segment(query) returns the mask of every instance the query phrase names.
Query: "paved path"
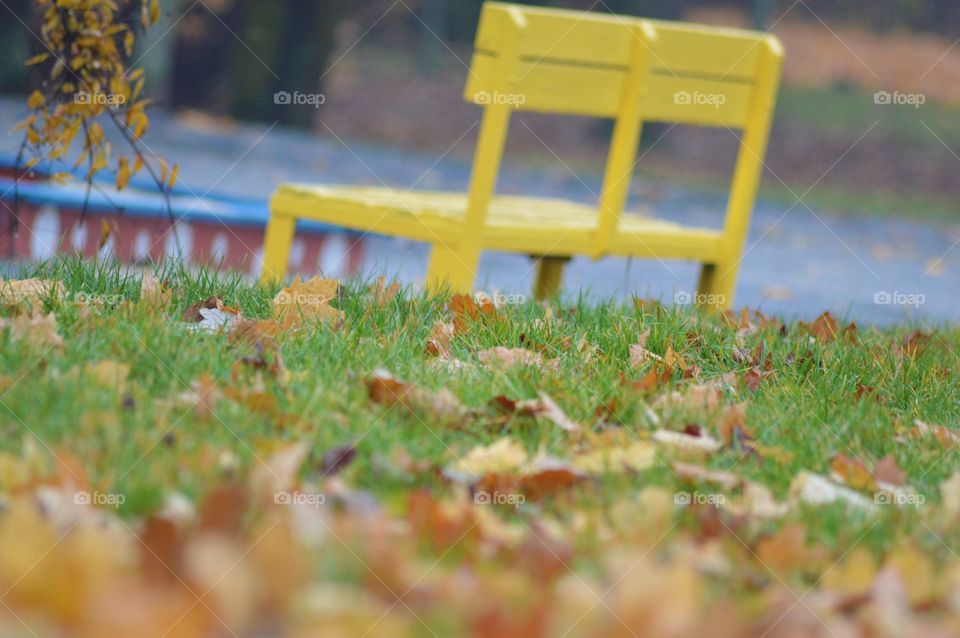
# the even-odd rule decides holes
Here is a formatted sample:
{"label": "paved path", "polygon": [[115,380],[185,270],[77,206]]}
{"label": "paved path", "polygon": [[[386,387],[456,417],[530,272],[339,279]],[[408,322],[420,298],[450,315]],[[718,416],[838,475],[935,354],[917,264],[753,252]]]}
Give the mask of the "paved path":
{"label": "paved path", "polygon": [[[950,226],[857,216],[831,216],[810,211],[803,203],[791,208],[761,201],[756,212],[742,266],[736,303],[791,317],[811,318],[826,308],[868,324],[913,319],[926,323],[960,322],[960,223]],[[396,188],[465,189],[469,174],[469,163],[434,154],[410,152],[326,136],[318,137],[265,124],[242,125],[226,132],[179,124],[157,113],[147,141],[151,149],[182,165],[181,182],[201,195],[208,190],[263,199],[281,181],[292,180],[350,184],[387,185]],[[682,300],[695,286],[696,266],[687,263],[607,259],[596,262],[580,257],[569,266],[564,286],[571,296],[579,290],[596,298],[633,295]],[[561,168],[555,171],[532,171],[509,162],[504,168],[500,188],[502,192],[559,196],[589,202],[600,187],[600,174],[576,176]],[[636,195],[633,204],[667,219],[706,226],[720,225],[724,200],[692,195],[679,189],[667,189],[653,204]],[[425,246],[397,239],[371,238],[366,268],[416,283],[423,278],[426,262]],[[525,256],[490,253],[483,256],[478,284],[508,293],[528,293],[533,275]],[[16,116],[18,102],[0,99],[0,126],[8,132]],[[0,152],[15,148],[17,139],[5,133],[0,138]]]}

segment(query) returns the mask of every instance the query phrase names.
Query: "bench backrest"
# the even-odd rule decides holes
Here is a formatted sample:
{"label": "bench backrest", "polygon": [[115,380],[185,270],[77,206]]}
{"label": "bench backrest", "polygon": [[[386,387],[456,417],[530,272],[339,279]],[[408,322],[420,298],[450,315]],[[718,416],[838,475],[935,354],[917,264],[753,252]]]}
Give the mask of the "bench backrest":
{"label": "bench backrest", "polygon": [[777,40],[770,34],[613,15],[487,2],[482,10],[465,98],[486,108],[476,156],[470,208],[467,224],[478,228],[493,190],[511,110],[522,110],[610,118],[616,121],[604,180],[594,252],[597,257],[605,252],[627,198],[643,120],[740,129],[744,131],[725,229],[733,234],[744,234],[758,183],[778,83],[782,51]]}

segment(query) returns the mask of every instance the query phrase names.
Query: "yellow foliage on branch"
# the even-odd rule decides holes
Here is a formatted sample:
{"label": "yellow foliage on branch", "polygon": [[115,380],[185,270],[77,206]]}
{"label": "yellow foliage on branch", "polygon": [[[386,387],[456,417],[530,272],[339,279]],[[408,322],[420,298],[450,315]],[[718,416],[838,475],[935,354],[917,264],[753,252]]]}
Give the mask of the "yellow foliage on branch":
{"label": "yellow foliage on branch", "polygon": [[[143,70],[131,62],[138,35],[157,22],[160,16],[159,0],[34,0],[43,13],[39,37],[46,50],[28,60],[26,65],[42,68],[43,82],[27,99],[28,115],[17,127],[25,132],[17,167],[33,168],[42,160],[74,160],[74,171],[86,165],[86,179],[89,185],[97,173],[113,165],[116,169],[116,187],[122,191],[133,176],[145,168],[163,192],[168,193],[174,185],[176,170],[158,173],[144,155],[141,141],[150,126],[146,110],[151,101],[143,96],[145,78]],[[104,125],[115,125],[133,153],[133,158],[121,153],[114,157],[111,145],[105,136]],[[155,157],[155,163],[166,168],[166,163]],[[81,147],[78,153],[74,150],[77,139]]]}

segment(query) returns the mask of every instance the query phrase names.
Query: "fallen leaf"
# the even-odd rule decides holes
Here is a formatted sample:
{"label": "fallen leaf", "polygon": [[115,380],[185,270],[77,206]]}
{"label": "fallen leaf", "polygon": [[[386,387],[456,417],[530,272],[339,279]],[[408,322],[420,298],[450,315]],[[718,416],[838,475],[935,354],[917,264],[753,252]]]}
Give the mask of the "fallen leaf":
{"label": "fallen leaf", "polygon": [[652,436],[653,440],[665,448],[682,453],[702,453],[707,454],[719,451],[722,447],[722,443],[701,431],[699,435],[695,435],[663,429],[657,429]]}
{"label": "fallen leaf", "polygon": [[467,454],[453,463],[443,470],[443,474],[452,481],[471,484],[488,474],[509,474],[517,472],[528,464],[529,458],[523,446],[513,438],[504,437],[487,446],[479,445],[470,450]]}
{"label": "fallen leaf", "polygon": [[576,455],[571,459],[572,466],[583,472],[596,475],[601,475],[606,473],[635,472],[643,471],[655,465],[657,459],[654,447],[645,441],[638,441],[624,446],[604,447],[583,452]]}
{"label": "fallen leaf", "polygon": [[111,360],[103,360],[96,363],[87,363],[84,368],[84,376],[91,379],[96,383],[104,387],[122,391],[125,387],[130,371],[130,365],[125,363],[121,363]]}
{"label": "fallen leaf", "polygon": [[914,425],[911,433],[914,437],[919,438],[933,437],[937,440],[939,444],[945,448],[949,449],[960,445],[960,433],[944,426],[929,424],[918,419],[914,421]]}
{"label": "fallen leaf", "polygon": [[368,291],[373,297],[374,301],[377,306],[382,307],[396,298],[401,289],[400,283],[394,280],[389,286],[385,286],[385,277],[381,275],[377,279],[375,283],[369,286]]}
{"label": "fallen leaf", "polygon": [[37,306],[48,299],[61,297],[64,293],[64,288],[62,282],[55,280],[46,280],[33,278],[21,280],[0,280],[0,303],[12,305],[28,304],[32,306]]}
{"label": "fallen leaf", "polygon": [[310,446],[307,442],[302,441],[284,445],[264,459],[256,463],[249,479],[251,493],[257,498],[265,502],[275,502],[276,494],[292,489],[296,483],[296,476],[310,451]]}
{"label": "fallen leaf", "polygon": [[454,323],[436,321],[431,329],[427,342],[426,351],[428,355],[440,357],[448,360],[451,356],[451,346],[455,331]]}
{"label": "fallen leaf", "polygon": [[838,326],[836,320],[829,311],[824,311],[809,327],[810,333],[818,340],[823,343],[827,343],[833,341],[838,334]]}
{"label": "fallen leaf", "polygon": [[58,349],[64,346],[63,338],[57,333],[58,325],[56,317],[53,313],[43,314],[35,310],[29,315],[23,314],[8,318],[0,318],[0,329],[9,329],[11,338],[18,341],[23,341],[35,349],[53,348]]}
{"label": "fallen leaf", "polygon": [[182,324],[185,329],[192,332],[205,332],[212,333],[221,331],[226,332],[230,331],[238,318],[237,314],[218,309],[199,308],[198,314],[201,319],[195,323],[186,323]]}
{"label": "fallen leaf", "polygon": [[452,295],[449,304],[449,308],[455,317],[453,321],[457,335],[471,331],[473,323],[483,320],[492,320],[497,318],[497,312],[493,303],[488,300],[482,300],[478,303],[473,296],[464,294]]}
{"label": "fallen leaf", "polygon": [[[513,409],[517,412],[527,414],[532,416],[546,418],[562,429],[568,432],[577,432],[581,430],[581,426],[569,418],[557,404],[544,392],[539,392],[539,399],[526,400],[514,402]],[[505,407],[508,406],[501,401],[501,404]]]}
{"label": "fallen leaf", "polygon": [[905,472],[899,468],[896,461],[892,455],[888,454],[875,465],[874,471],[874,475],[877,480],[891,485],[898,486],[902,485],[905,479]]}
{"label": "fallen leaf", "polygon": [[870,511],[875,510],[875,505],[861,494],[841,485],[834,483],[825,477],[806,471],[802,471],[796,475],[791,483],[790,490],[791,497],[796,501],[810,505],[826,505],[839,502],[856,509]]}
{"label": "fallen leaf", "polygon": [[149,273],[145,273],[142,278],[140,298],[141,304],[158,309],[166,306],[170,301],[172,297],[172,290],[165,286],[155,277]]}
{"label": "fallen leaf", "polygon": [[[482,363],[488,366],[498,368],[509,368],[517,365],[526,366],[544,367],[544,359],[540,354],[521,348],[508,348],[499,346],[490,349],[482,350],[477,352],[478,357]],[[552,367],[556,367],[556,360],[550,362]]]}
{"label": "fallen leaf", "polygon": [[675,475],[682,480],[692,483],[709,483],[717,485],[724,489],[733,490],[739,487],[743,481],[741,477],[732,472],[715,470],[711,470],[698,465],[676,461],[669,464]]}
{"label": "fallen leaf", "polygon": [[367,380],[368,396],[372,401],[390,408],[399,405],[421,418],[445,425],[459,424],[469,413],[453,393],[445,388],[435,391],[430,391],[410,383],[400,381],[384,370],[378,370]]}
{"label": "fallen leaf", "polygon": [[330,306],[330,302],[337,297],[340,285],[338,280],[315,277],[304,282],[298,277],[291,285],[277,293],[272,302],[274,315],[278,319],[290,318],[296,321],[310,321],[318,319],[323,322],[337,324],[344,319],[344,313]]}
{"label": "fallen leaf", "polygon": [[323,456],[318,471],[322,477],[335,475],[352,462],[356,457],[356,447],[352,444],[334,448],[328,451]]}
{"label": "fallen leaf", "polygon": [[834,456],[830,464],[831,469],[834,475],[844,483],[854,489],[867,491],[875,489],[875,480],[873,474],[863,462],[858,459],[853,458],[845,454],[841,453]]}
{"label": "fallen leaf", "polygon": [[639,337],[637,343],[629,347],[629,361],[631,367],[636,367],[651,360],[662,362],[664,358],[646,349],[646,345],[650,332],[649,326]]}

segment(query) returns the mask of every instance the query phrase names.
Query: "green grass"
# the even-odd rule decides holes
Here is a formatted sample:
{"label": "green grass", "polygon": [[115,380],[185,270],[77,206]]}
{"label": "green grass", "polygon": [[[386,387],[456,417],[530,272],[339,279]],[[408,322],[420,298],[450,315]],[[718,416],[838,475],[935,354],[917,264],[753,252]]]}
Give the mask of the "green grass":
{"label": "green grass", "polygon": [[[190,390],[192,381],[208,374],[225,389],[250,387],[256,374],[236,362],[251,353],[249,346],[231,344],[227,336],[187,333],[178,318],[185,306],[216,294],[251,318],[268,317],[274,290],[248,285],[240,277],[169,270],[159,273],[175,287],[173,306],[165,315],[145,313],[138,305],[139,279],[116,266],[63,261],[36,268],[35,276],[62,280],[71,293],[118,295],[130,302],[83,317],[71,303],[53,303],[66,344],[64,350],[39,353],[24,343],[7,340],[0,354],[0,372],[6,381],[2,404],[5,450],[16,454],[33,437],[51,449],[67,449],[80,460],[98,490],[130,495],[122,511],[127,516],[149,513],[171,489],[196,497],[211,486],[211,464],[228,454],[247,467],[279,440],[308,440],[316,463],[326,450],[355,441],[359,454],[348,474],[361,486],[389,503],[413,485],[444,491],[449,487],[435,472],[398,479],[378,471],[378,461],[398,447],[440,469],[476,445],[489,443],[509,432],[534,452],[541,446],[563,454],[573,448],[566,435],[547,421],[519,417],[491,429],[496,413],[488,404],[498,394],[521,400],[547,391],[574,420],[591,426],[597,407],[613,400],[616,419],[629,434],[643,439],[655,428],[647,408],[659,395],[692,383],[678,377],[652,395],[635,390],[620,378],[639,379],[645,370],[628,368],[628,347],[650,328],[649,349],[662,354],[671,346],[699,369],[701,382],[750,367],[733,360],[738,334],[719,319],[671,308],[653,312],[609,304],[562,303],[552,309],[556,320],[547,323],[544,308],[533,303],[501,308],[502,322],[484,323],[453,341],[453,356],[471,365],[461,372],[440,367],[424,351],[432,324],[448,316],[445,300],[407,291],[379,308],[360,283],[346,285],[339,303],[346,320],[338,331],[321,324],[280,339],[289,379],[264,378],[265,390],[276,398],[276,408],[258,413],[239,400],[219,399],[211,419],[198,419],[189,406],[178,406],[170,398]],[[781,334],[775,325],[741,338],[747,350],[762,345],[776,372],[754,391],[727,388],[725,401],[749,401],[748,424],[761,444],[784,448],[793,458],[782,463],[729,448],[705,460],[708,467],[734,471],[770,487],[783,499],[796,472],[807,470],[828,475],[830,458],[841,452],[870,465],[892,453],[914,487],[935,502],[938,483],[950,475],[957,456],[928,441],[898,443],[893,435],[916,420],[953,425],[958,413],[957,331],[941,330],[918,357],[897,357],[891,346],[914,326],[862,331],[858,343],[820,343],[795,324]],[[370,403],[365,381],[377,367],[430,389],[448,388],[468,407],[478,411],[458,428],[440,427],[411,414]],[[520,366],[503,371],[478,364],[476,351],[496,346],[528,347],[560,361],[556,371]],[[645,474],[607,479],[599,497],[609,500],[654,482],[677,487],[669,471],[662,467]],[[131,366],[128,388],[100,387],[82,372],[86,364],[105,359]],[[849,522],[842,516],[824,516],[822,510],[807,521],[828,536],[841,534]],[[874,388],[879,401],[855,399],[858,382]],[[584,341],[597,349],[591,361],[570,345]],[[889,528],[889,539],[912,518],[908,511]],[[716,426],[702,414],[686,417],[710,430]],[[675,416],[661,426],[681,430],[687,422]],[[687,345],[691,334],[702,335],[701,345]]]}
{"label": "green grass", "polygon": [[[238,276],[166,266],[156,275],[174,291],[171,304],[159,312],[140,301],[140,276],[115,265],[62,259],[24,274],[63,281],[68,294],[44,303],[57,318],[64,348],[38,346],[0,331],[0,494],[0,538],[12,560],[0,562],[0,581],[18,618],[50,620],[61,627],[99,627],[106,618],[138,625],[141,612],[92,605],[101,584],[144,572],[137,590],[147,600],[166,600],[173,574],[185,586],[172,618],[153,620],[159,634],[196,606],[195,581],[220,583],[241,562],[238,579],[257,575],[257,589],[219,589],[199,611],[218,630],[221,616],[238,630],[271,627],[270,635],[317,635],[292,631],[315,622],[358,636],[383,621],[404,626],[411,635],[495,635],[477,629],[480,617],[514,629],[541,617],[552,627],[529,635],[608,635],[613,619],[586,616],[603,590],[616,590],[610,613],[639,630],[645,621],[632,615],[637,603],[688,600],[687,622],[711,624],[711,604],[729,607],[728,628],[780,617],[783,587],[837,597],[825,575],[855,547],[877,565],[891,556],[919,567],[952,563],[960,534],[941,504],[938,486],[956,471],[958,452],[933,439],[905,436],[915,419],[955,428],[958,414],[957,330],[947,325],[930,334],[925,349],[909,356],[895,350],[916,326],[861,330],[855,339],[817,340],[805,325],[772,323],[742,331],[720,316],[648,304],[585,304],[574,298],[501,307],[493,316],[465,321],[449,347],[458,369],[425,353],[434,323],[451,321],[450,298],[407,290],[379,305],[364,282],[347,282],[333,304],[345,313],[340,327],[310,321],[277,337],[278,350],[221,334],[189,333],[179,318],[185,308],[214,294],[252,319],[270,317],[277,286],[259,287]],[[660,444],[648,469],[592,473],[572,486],[553,483],[521,506],[481,506],[442,472],[473,449],[510,436],[532,456],[542,452],[563,461],[604,446],[649,445],[654,430],[699,427],[719,438],[722,411],[663,408],[663,397],[715,382],[723,374],[722,406],[744,402],[759,454],[748,453],[741,438],[710,454],[690,457]],[[796,502],[789,488],[802,470],[827,476],[838,453],[873,467],[890,454],[925,502],[921,507],[878,507],[873,511]],[[331,507],[320,507],[301,529],[290,510],[247,495],[265,459],[293,443],[308,444],[309,455],[292,487],[331,494]],[[56,452],[90,491],[124,496],[117,514],[129,535],[112,536],[97,522],[89,533],[64,529],[70,510],[37,506],[44,485],[77,486],[51,461]],[[461,419],[443,424],[426,409],[413,411],[372,401],[367,383],[379,368],[431,392],[449,390],[469,410]],[[768,487],[787,511],[774,519],[743,512],[741,488],[680,481],[672,464],[680,459]],[[671,348],[688,363],[688,375],[674,365],[664,384],[645,391],[634,386],[656,362],[630,368],[629,348],[649,329],[648,350],[666,357]],[[492,398],[533,399],[545,391],[583,430],[570,434],[545,417],[505,415],[491,404]],[[909,573],[906,581],[919,618],[938,619],[949,580]],[[493,346],[522,347],[558,361],[556,366],[489,366],[477,354]],[[171,492],[183,493],[205,522],[156,523]],[[761,348],[771,373],[753,392],[741,382],[750,365],[734,354]],[[352,443],[357,456],[332,480],[321,475],[324,454]],[[131,366],[125,385],[100,383],[87,366],[102,360]],[[732,507],[680,506],[673,502],[678,490],[724,496]],[[798,525],[816,558],[807,559],[774,535]],[[162,556],[161,578],[128,556]],[[187,395],[198,382],[209,398],[209,414]],[[838,598],[836,615],[868,599]],[[73,302],[80,293],[107,303],[84,308]],[[859,384],[874,387],[874,398],[857,399]],[[903,547],[919,548],[922,558],[905,557]],[[859,494],[872,502],[872,488],[863,486]],[[395,610],[401,592],[414,592]],[[7,307],[4,321],[23,309]],[[240,507],[239,523],[228,513]]]}

